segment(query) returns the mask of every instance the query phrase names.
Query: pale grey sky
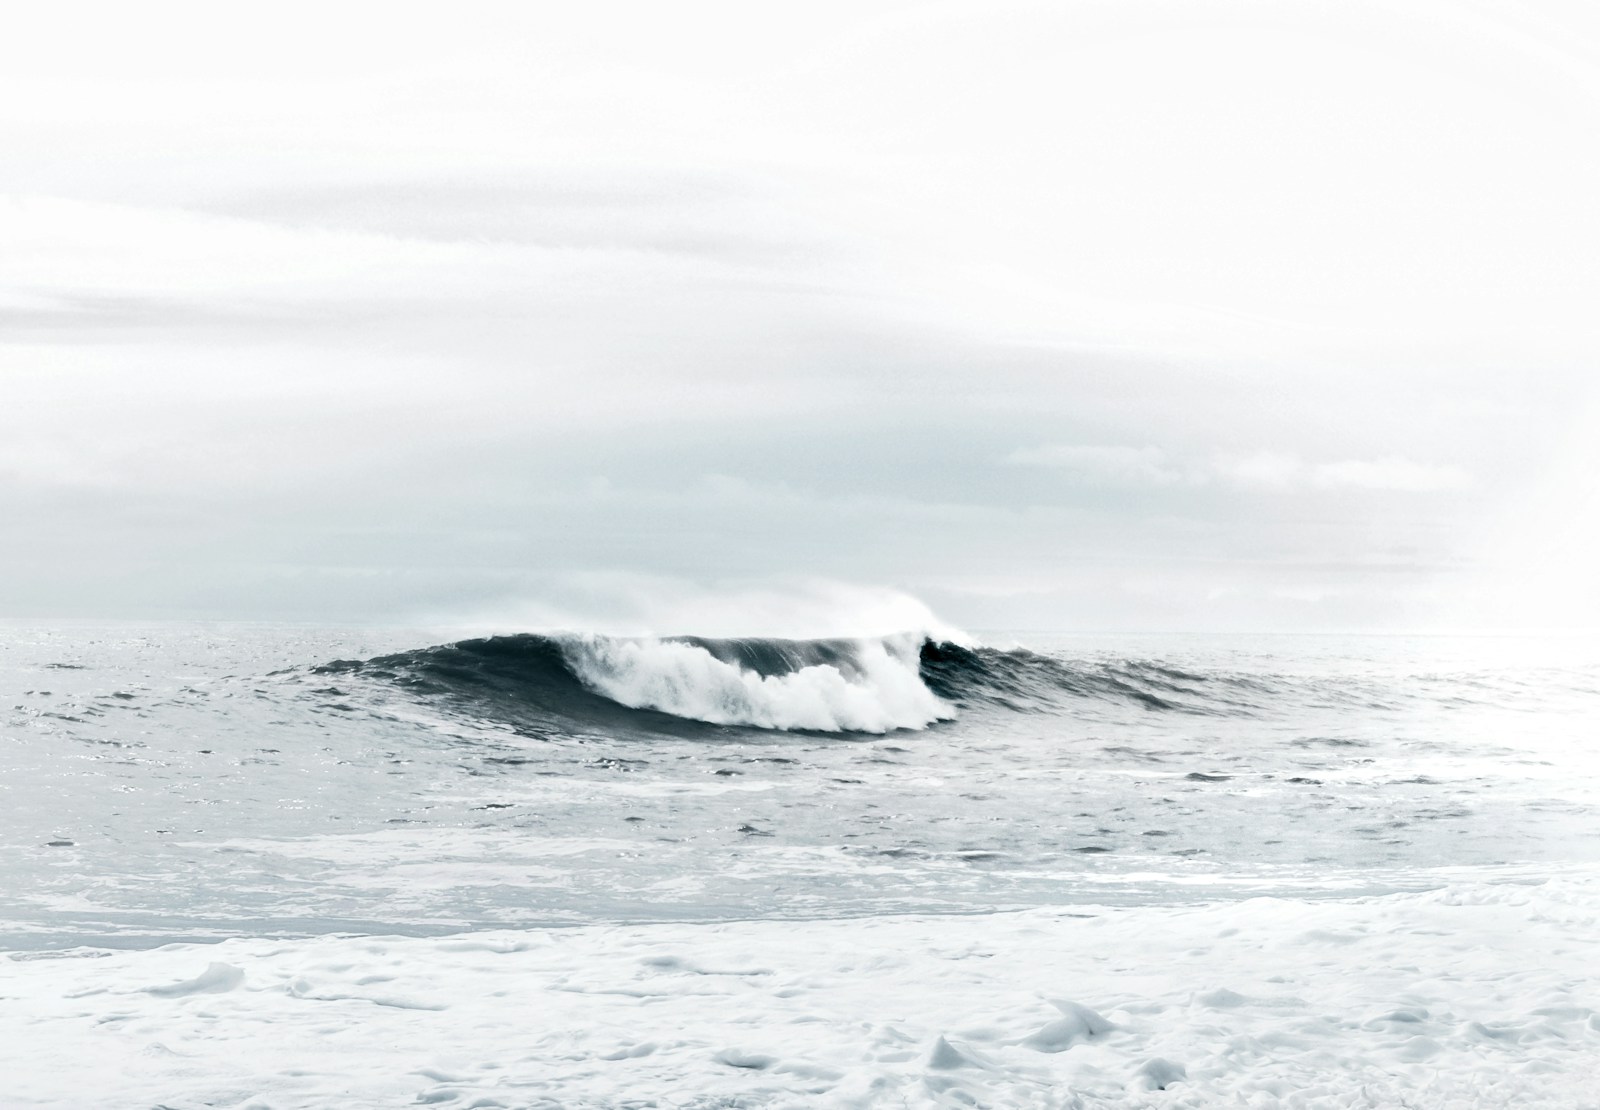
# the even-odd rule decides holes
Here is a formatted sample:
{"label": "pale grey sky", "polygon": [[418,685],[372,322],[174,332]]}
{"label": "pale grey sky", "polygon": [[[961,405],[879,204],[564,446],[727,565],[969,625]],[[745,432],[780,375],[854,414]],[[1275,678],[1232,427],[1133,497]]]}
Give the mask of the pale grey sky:
{"label": "pale grey sky", "polygon": [[197,3],[33,5],[0,42],[0,616],[186,616],[686,625],[697,605],[778,613],[777,595],[881,610],[885,590],[912,593],[953,623],[980,628],[1453,628],[1600,624],[1591,553],[1600,534],[1597,366],[1600,339],[1600,15],[1582,3],[1104,2],[1051,3],[281,4],[255,14]]}

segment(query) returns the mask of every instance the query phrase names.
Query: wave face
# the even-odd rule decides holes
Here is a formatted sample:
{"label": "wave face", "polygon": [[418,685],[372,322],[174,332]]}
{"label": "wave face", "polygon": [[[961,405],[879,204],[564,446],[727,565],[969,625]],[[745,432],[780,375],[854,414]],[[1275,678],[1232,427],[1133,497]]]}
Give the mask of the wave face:
{"label": "wave face", "polygon": [[1023,649],[1004,650],[929,640],[920,648],[920,674],[926,685],[939,696],[962,708],[983,706],[1020,712],[1049,712],[1085,700],[1133,705],[1144,709],[1214,716],[1250,716],[1284,691],[1256,677],[1221,672],[1195,673],[1150,661],[1131,659],[1068,662]]}
{"label": "wave face", "polygon": [[922,728],[953,715],[951,706],[924,682],[919,670],[920,635],[850,640],[635,638],[588,634],[544,635],[525,634],[472,640],[362,661],[338,661],[315,669],[324,674],[357,673],[393,683],[425,696],[440,696],[525,731],[608,729],[684,732],[673,721],[770,730],[877,733]]}

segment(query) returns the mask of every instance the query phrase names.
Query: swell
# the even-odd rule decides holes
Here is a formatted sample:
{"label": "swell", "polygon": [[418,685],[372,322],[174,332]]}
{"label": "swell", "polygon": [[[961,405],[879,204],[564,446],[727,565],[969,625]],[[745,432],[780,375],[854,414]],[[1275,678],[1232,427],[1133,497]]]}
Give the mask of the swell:
{"label": "swell", "polygon": [[522,634],[468,640],[369,659],[336,661],[313,669],[318,674],[358,677],[402,689],[432,704],[534,735],[645,734],[696,737],[732,730],[872,733],[924,728],[962,712],[1059,713],[1097,703],[1151,711],[1213,715],[1250,715],[1273,693],[1260,679],[1196,673],[1142,660],[1069,662],[1028,651],[962,645],[911,634],[881,638],[820,640],[614,637],[586,634]]}
{"label": "swell", "polygon": [[1149,660],[1125,659],[1065,661],[1020,648],[1008,650],[928,640],[920,649],[920,673],[927,686],[941,697],[962,708],[988,707],[1017,712],[1048,712],[1069,709],[1074,703],[1093,702],[1138,706],[1146,710],[1212,716],[1252,715],[1283,692],[1266,679],[1238,674],[1184,670]]}

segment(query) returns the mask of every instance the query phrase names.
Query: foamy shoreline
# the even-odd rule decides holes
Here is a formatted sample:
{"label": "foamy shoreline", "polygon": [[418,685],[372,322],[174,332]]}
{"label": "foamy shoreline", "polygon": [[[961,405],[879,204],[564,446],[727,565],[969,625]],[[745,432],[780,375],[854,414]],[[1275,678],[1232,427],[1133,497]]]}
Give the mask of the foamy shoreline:
{"label": "foamy shoreline", "polygon": [[1262,898],[1192,907],[1061,908],[988,915],[584,927],[417,937],[325,937],[296,941],[252,939],[117,952],[93,949],[5,957],[0,1038],[24,1063],[8,1073],[5,1105],[93,1110],[141,1106],[359,1110],[416,1103],[454,1107],[1206,1107],[1594,1107],[1600,1028],[1600,871],[1536,883],[1458,883],[1432,892],[1337,900]]}

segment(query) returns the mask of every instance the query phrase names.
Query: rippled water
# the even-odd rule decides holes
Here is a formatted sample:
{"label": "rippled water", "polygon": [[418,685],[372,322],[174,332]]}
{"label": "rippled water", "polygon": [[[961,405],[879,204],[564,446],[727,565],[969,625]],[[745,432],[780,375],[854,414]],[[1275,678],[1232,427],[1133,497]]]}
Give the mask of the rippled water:
{"label": "rippled water", "polygon": [[[268,625],[92,626],[0,624],[0,855],[9,895],[0,906],[0,947],[51,947],[88,942],[138,944],[181,937],[371,930],[425,932],[480,926],[598,921],[848,915],[1049,904],[1168,901],[1281,891],[1393,890],[1428,886],[1464,869],[1549,871],[1600,857],[1600,652],[1592,641],[1441,638],[1023,636],[1028,652],[989,652],[996,675],[953,679],[925,652],[921,672],[955,719],[881,734],[716,727],[604,701],[605,712],[529,715],[515,690],[416,680],[420,648],[453,638],[436,630],[349,631]],[[322,666],[385,655],[389,666]]]}

